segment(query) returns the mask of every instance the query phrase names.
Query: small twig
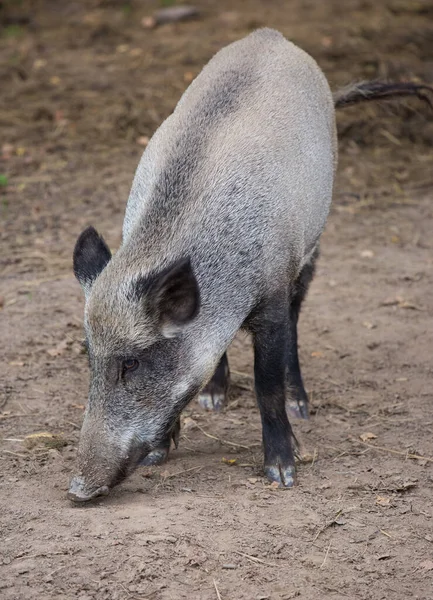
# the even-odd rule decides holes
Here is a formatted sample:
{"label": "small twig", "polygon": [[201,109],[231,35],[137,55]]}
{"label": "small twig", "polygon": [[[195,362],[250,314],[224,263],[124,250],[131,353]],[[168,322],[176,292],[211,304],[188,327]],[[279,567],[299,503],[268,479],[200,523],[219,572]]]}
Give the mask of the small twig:
{"label": "small twig", "polygon": [[127,595],[129,597],[131,597],[131,594],[129,592],[122,583],[118,582],[118,584],[124,591]]}
{"label": "small twig", "polygon": [[342,514],[343,510],[341,509],[340,509],[333,518],[322,526],[318,531],[312,542],[314,545],[314,543],[321,534],[327,529],[336,523],[336,519]]}
{"label": "small twig", "polygon": [[22,414],[17,413],[8,415],[0,414],[0,420],[4,420],[12,418],[25,417],[31,417],[35,416],[32,414]]}
{"label": "small twig", "polygon": [[433,458],[410,453],[406,452],[399,451],[385,447],[367,443],[352,437],[349,437],[350,440],[357,443],[367,446],[367,447],[382,451],[387,452],[398,455],[403,456],[407,459],[425,460],[433,463]]}
{"label": "small twig", "polygon": [[194,467],[184,470],[169,474],[163,477],[164,480],[169,478],[173,477],[195,470],[199,470],[203,468],[202,464],[201,466],[198,466]]}
{"label": "small twig", "polygon": [[63,555],[67,555],[69,553],[66,551],[56,551],[54,552],[41,553],[33,554],[24,554],[21,556],[17,556],[12,560],[22,560],[32,558],[38,558],[43,557],[45,558],[53,556]]}
{"label": "small twig", "polygon": [[217,580],[213,579],[213,582],[215,590],[217,595],[217,599],[219,600],[223,600],[222,599],[217,586],[216,581]]}
{"label": "small twig", "polygon": [[385,531],[381,529],[379,530],[380,532],[381,533],[389,538],[391,538],[392,540],[393,536],[392,536],[388,533]]}
{"label": "small twig", "polygon": [[330,541],[327,549],[325,555],[324,559],[320,567],[321,568],[323,568],[326,562],[329,552],[331,545],[331,541]]}
{"label": "small twig", "polygon": [[242,552],[235,550],[234,551],[234,552],[254,562],[266,565],[269,566],[276,567],[279,566],[273,563],[270,563],[258,558]]}
{"label": "small twig", "polygon": [[23,458],[27,458],[27,455],[22,454],[13,452],[12,451],[4,450],[3,449],[3,453],[18,457]]}
{"label": "small twig", "polygon": [[70,565],[64,565],[56,569],[50,573],[49,573],[48,577],[52,577],[60,571]]}
{"label": "small twig", "polygon": [[[242,390],[253,392],[254,391],[252,386],[238,382],[234,383],[234,386]],[[230,407],[230,403],[228,406]]]}
{"label": "small twig", "polygon": [[311,463],[311,467],[309,468],[313,469],[314,465],[318,455],[318,451],[317,446],[314,451],[313,458],[312,462]]}
{"label": "small twig", "polygon": [[22,403],[17,401],[17,403],[25,415],[28,415],[28,411],[26,411],[22,404]]}
{"label": "small twig", "polygon": [[[196,424],[196,425],[203,434],[207,437],[215,440],[223,444],[229,445],[237,448],[241,448],[249,450],[253,447],[252,446],[248,446],[226,440],[223,439],[208,433],[197,423]],[[254,444],[257,445],[259,444]]]}
{"label": "small twig", "polygon": [[255,378],[253,376],[247,373],[242,372],[231,369],[230,368],[230,373],[233,374],[249,379],[252,380]]}

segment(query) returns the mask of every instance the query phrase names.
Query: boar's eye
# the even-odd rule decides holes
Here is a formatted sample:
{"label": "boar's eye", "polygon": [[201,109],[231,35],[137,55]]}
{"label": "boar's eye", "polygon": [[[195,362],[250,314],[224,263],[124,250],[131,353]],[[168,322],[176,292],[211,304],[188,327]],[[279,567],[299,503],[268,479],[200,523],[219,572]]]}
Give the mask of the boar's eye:
{"label": "boar's eye", "polygon": [[136,370],[139,364],[138,360],[134,359],[127,359],[123,361],[122,366],[122,375],[125,375],[128,371],[128,373]]}

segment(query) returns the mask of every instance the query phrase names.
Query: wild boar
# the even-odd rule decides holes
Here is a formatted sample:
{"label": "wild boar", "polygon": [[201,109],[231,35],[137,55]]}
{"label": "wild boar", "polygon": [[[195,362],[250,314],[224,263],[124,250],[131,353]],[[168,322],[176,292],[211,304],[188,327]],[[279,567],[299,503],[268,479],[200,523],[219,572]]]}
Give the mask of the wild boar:
{"label": "wild boar", "polygon": [[153,135],[136,171],[125,214],[122,245],[114,257],[100,235],[91,226],[78,237],[73,255],[74,271],[85,293],[85,330],[91,370],[90,392],[78,449],[79,472],[70,483],[69,498],[80,503],[104,494],[141,464],[156,464],[166,459],[172,438],[177,439],[180,413],[197,394],[204,408],[219,409],[225,402],[229,374],[226,350],[240,328],[246,329],[253,337],[255,388],[262,421],[265,473],[269,479],[289,488],[295,482],[294,436],[287,414],[308,419],[308,402],[298,362],[297,325],[301,305],[310,283],[332,197],[337,157],[335,107],[390,95],[423,94],[423,85],[363,83],[332,95],[327,80],[314,60],[275,30],[261,29],[219,51],[184,93],[175,110]]}

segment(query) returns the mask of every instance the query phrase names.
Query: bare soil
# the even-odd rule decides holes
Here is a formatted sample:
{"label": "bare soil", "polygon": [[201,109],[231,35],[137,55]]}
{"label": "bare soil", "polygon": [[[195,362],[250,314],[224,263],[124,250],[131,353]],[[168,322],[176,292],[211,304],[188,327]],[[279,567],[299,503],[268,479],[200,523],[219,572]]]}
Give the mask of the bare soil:
{"label": "bare soil", "polygon": [[[303,598],[426,600],[433,598],[433,437],[432,387],[433,363],[433,119],[428,107],[418,101],[352,108],[339,114],[341,157],[334,205],[322,243],[322,257],[300,322],[300,349],[305,381],[312,400],[312,420],[293,424],[306,454],[298,472],[298,487],[288,491],[273,489],[263,477],[260,423],[252,389],[252,358],[249,340],[240,336],[230,350],[233,384],[230,404],[222,414],[207,414],[194,402],[185,413],[180,446],[162,468],[140,469],[108,497],[88,507],[71,506],[65,495],[72,472],[88,382],[87,360],[81,349],[83,297],[71,271],[71,254],[76,237],[87,223],[99,228],[113,249],[118,247],[125,201],[145,140],[173,108],[182,91],[216,50],[261,25],[276,27],[316,57],[334,87],[367,77],[417,78],[433,83],[433,10],[430,1],[298,0],[195,2],[202,12],[197,20],[145,30],[140,21],[161,5],[157,2],[101,0],[4,2],[0,9],[0,121],[1,133],[0,312],[1,334],[0,361],[0,596],[6,600],[43,598],[252,600]],[[60,436],[49,443],[23,441],[26,436],[43,431]]]}

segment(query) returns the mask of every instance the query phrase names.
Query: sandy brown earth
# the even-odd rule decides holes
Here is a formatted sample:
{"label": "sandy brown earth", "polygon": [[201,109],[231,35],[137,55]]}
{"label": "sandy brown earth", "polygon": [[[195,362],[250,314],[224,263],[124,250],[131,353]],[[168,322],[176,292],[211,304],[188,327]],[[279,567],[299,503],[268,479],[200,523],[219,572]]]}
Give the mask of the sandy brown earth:
{"label": "sandy brown earth", "polygon": [[[98,227],[114,250],[119,244],[123,212],[132,176],[147,138],[171,111],[184,88],[216,50],[262,24],[276,27],[315,56],[335,87],[357,79],[382,77],[422,79],[433,84],[433,9],[430,1],[296,0],[196,2],[202,12],[198,20],[147,30],[140,22],[161,4],[136,0],[25,1],[2,0],[0,11],[0,268],[0,379],[0,596],[6,600],[42,598],[256,600],[302,598],[428,600],[433,597],[433,541],[432,512],[433,466],[433,294],[433,117],[427,106],[418,101],[350,109],[339,116],[341,159],[334,205],[323,240],[321,261],[301,319],[300,344],[304,375],[312,402],[312,420],[294,425],[307,457],[299,467],[299,486],[289,491],[274,490],[262,477],[259,417],[252,391],[252,356],[248,339],[240,337],[230,350],[233,384],[230,403],[222,415],[205,413],[194,403],[185,413],[180,446],[163,467],[139,470],[107,498],[87,507],[71,506],[65,495],[72,472],[88,382],[87,360],[81,349],[83,297],[71,273],[71,253],[76,236],[89,223]],[[32,448],[25,437],[40,431],[58,435],[49,448],[39,439]]]}

